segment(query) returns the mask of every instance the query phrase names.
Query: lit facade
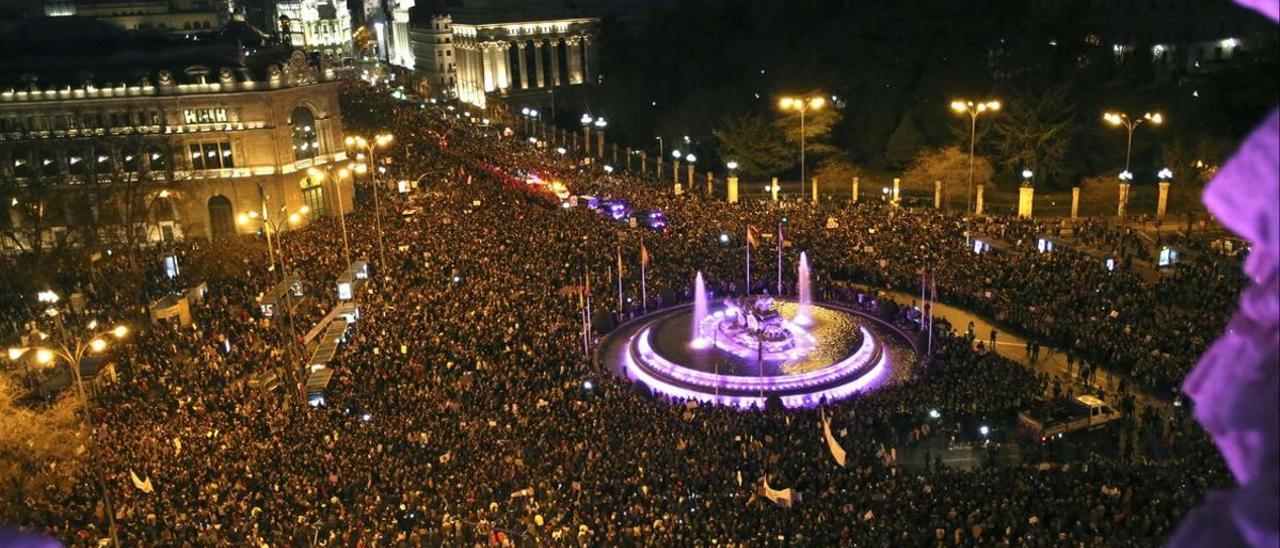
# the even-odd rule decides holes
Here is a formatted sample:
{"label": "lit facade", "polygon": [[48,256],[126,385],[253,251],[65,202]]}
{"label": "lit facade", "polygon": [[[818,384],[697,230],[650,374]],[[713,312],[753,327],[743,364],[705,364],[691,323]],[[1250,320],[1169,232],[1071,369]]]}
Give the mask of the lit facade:
{"label": "lit facade", "polygon": [[548,89],[595,82],[598,72],[598,55],[595,45],[595,31],[599,20],[594,17],[509,23],[452,23],[457,69],[457,94],[460,100],[482,107],[486,106],[486,94]]}
{"label": "lit facade", "polygon": [[388,23],[390,27],[386,39],[387,61],[391,64],[410,69],[415,67],[415,57],[409,34],[410,10],[415,4],[415,0],[391,0],[387,3],[390,9]]}
{"label": "lit facade", "polygon": [[450,99],[456,97],[456,70],[451,16],[445,15],[434,15],[421,24],[414,24],[408,27],[409,42],[413,52],[413,68],[418,78],[420,95]]}
{"label": "lit facade", "polygon": [[[335,181],[311,180],[307,170],[346,159],[334,69],[310,64],[302,51],[297,51],[257,74],[245,68],[191,68],[178,75],[163,69],[128,83],[85,83],[79,86],[42,87],[36,84],[0,89],[0,222],[0,250],[10,252],[81,243],[81,228],[92,224],[99,239],[121,241],[126,226],[133,226],[146,242],[223,237],[262,229],[258,223],[236,223],[237,216],[248,211],[300,211],[305,204],[313,216],[337,213]],[[341,181],[342,211],[351,210],[351,181]]]}
{"label": "lit facade", "polygon": [[281,0],[276,5],[278,31],[289,37],[294,46],[339,57],[351,56],[353,49],[352,24],[351,15],[344,0]]}
{"label": "lit facade", "polygon": [[225,1],[217,2],[209,0],[118,0],[96,1],[74,0],[55,0],[44,3],[45,15],[53,17],[64,16],[79,16],[95,18],[125,30],[158,31],[180,33],[218,28],[230,18],[229,4]]}

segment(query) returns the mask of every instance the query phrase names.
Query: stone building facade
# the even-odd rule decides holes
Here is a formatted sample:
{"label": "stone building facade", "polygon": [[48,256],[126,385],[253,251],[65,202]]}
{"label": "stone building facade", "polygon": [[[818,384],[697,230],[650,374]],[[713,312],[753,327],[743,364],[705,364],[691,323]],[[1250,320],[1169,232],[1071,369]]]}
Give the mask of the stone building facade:
{"label": "stone building facade", "polygon": [[486,106],[486,93],[508,94],[529,91],[544,92],[552,88],[590,83],[596,81],[598,55],[594,38],[598,18],[575,18],[507,23],[452,23],[457,70],[457,93],[460,100],[481,107]]}
{"label": "stone building facade", "polygon": [[337,194],[341,194],[343,212],[352,207],[352,181],[312,180],[307,170],[347,160],[334,68],[312,63],[298,51],[260,68],[191,66],[186,71],[155,70],[128,82],[86,81],[80,86],[42,86],[33,74],[25,85],[0,90],[0,250],[11,252],[58,244],[76,245],[83,226],[92,225],[103,240],[114,240],[124,227],[132,227],[148,241],[223,237],[262,229],[260,221],[237,223],[238,216],[253,210],[275,218],[306,205],[312,218],[338,212]]}

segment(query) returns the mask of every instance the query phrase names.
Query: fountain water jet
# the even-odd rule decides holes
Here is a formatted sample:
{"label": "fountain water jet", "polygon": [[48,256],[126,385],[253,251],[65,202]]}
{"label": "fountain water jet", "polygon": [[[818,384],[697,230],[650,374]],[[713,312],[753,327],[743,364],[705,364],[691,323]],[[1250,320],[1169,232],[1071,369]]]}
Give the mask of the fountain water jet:
{"label": "fountain water jet", "polygon": [[695,280],[694,297],[695,302],[693,320],[691,327],[691,347],[697,349],[701,349],[710,347],[712,343],[700,334],[701,325],[708,314],[708,297],[703,276],[701,272],[697,272]]}
{"label": "fountain water jet", "polygon": [[794,321],[797,325],[807,326],[812,324],[810,273],[806,252],[801,252],[798,270],[798,293],[799,307],[796,315]]}

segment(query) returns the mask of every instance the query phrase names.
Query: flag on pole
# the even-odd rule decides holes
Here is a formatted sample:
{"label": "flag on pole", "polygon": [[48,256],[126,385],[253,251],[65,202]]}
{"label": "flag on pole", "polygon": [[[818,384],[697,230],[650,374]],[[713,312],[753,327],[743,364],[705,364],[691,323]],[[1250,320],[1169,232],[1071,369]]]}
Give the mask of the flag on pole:
{"label": "flag on pole", "polygon": [[647,268],[650,262],[650,257],[647,248],[642,239],[640,247],[641,259],[641,263],[642,267]]}
{"label": "flag on pole", "polygon": [[136,473],[131,470],[130,473],[132,483],[135,487],[144,492],[149,494],[155,492],[151,481],[149,477],[144,481],[138,477]]}
{"label": "flag on pole", "polygon": [[832,434],[830,426],[830,420],[825,415],[825,409],[822,413],[822,421],[824,436],[828,447],[834,459],[840,467],[846,466],[846,452]]}
{"label": "flag on pole", "polygon": [[756,248],[759,244],[759,230],[752,225],[748,225],[746,238],[749,245]]}
{"label": "flag on pole", "polygon": [[623,278],[625,275],[623,262],[621,254],[621,248],[620,243],[617,247],[616,254],[617,270],[619,278]]}

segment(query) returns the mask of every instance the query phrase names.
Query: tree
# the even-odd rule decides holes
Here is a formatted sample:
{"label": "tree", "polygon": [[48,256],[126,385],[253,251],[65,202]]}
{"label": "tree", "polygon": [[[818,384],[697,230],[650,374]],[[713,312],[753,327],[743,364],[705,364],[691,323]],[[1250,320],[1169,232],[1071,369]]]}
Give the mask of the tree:
{"label": "tree", "polygon": [[77,403],[74,398],[64,397],[47,408],[33,410],[20,405],[16,401],[20,389],[9,375],[0,373],[0,415],[6,419],[0,422],[0,489],[0,522],[18,524],[28,523],[33,507],[42,507],[51,502],[66,500],[72,488],[78,484],[75,475],[83,463],[85,448],[82,441],[84,437],[75,414]]}
{"label": "tree", "polygon": [[[829,140],[832,129],[841,119],[839,111],[828,100],[824,108],[806,111],[804,115],[804,130],[805,152],[808,157],[814,159],[836,152],[838,149],[830,144]],[[785,137],[785,142],[793,148],[794,154],[798,155],[801,137],[801,127],[800,113],[793,111],[786,111],[783,116],[774,121],[774,125]]]}
{"label": "tree", "polygon": [[[864,173],[861,168],[853,164],[845,154],[834,154],[824,159],[816,168],[813,175],[819,179],[819,183],[828,193],[837,194],[841,193],[845,190],[851,189],[851,179],[856,176],[860,176]],[[832,189],[841,189],[837,192],[831,192]]]}
{"label": "tree", "polygon": [[915,158],[917,154],[925,145],[924,136],[915,123],[910,112],[903,114],[897,127],[890,136],[886,144],[885,151],[882,161],[884,167],[895,170],[900,170],[904,168]]}
{"label": "tree", "polygon": [[787,145],[782,132],[758,114],[725,118],[721,123],[721,129],[716,130],[714,134],[720,142],[720,156],[725,159],[738,162],[740,171],[745,175],[757,177],[767,177],[789,168],[795,164],[797,157]]}
{"label": "tree", "polygon": [[[943,181],[945,203],[950,203],[954,199],[963,201],[968,188],[969,155],[956,145],[942,148],[922,150],[914,159],[909,170],[903,176],[904,186],[908,189],[933,193],[935,181]],[[973,185],[986,185],[987,189],[994,189],[994,169],[986,157],[976,156],[973,165]]]}
{"label": "tree", "polygon": [[1026,91],[1013,94],[1000,114],[995,118],[992,133],[1000,165],[1006,169],[1015,172],[1028,168],[1034,172],[1037,181],[1048,181],[1067,173],[1066,158],[1070,145],[1075,121],[1075,110],[1070,97],[1068,88],[1064,86],[1039,94]]}

